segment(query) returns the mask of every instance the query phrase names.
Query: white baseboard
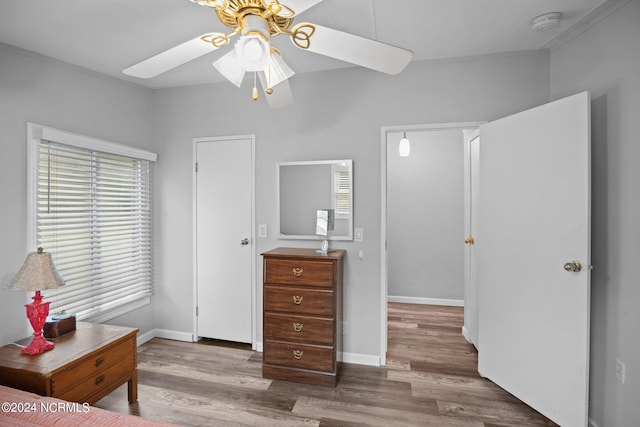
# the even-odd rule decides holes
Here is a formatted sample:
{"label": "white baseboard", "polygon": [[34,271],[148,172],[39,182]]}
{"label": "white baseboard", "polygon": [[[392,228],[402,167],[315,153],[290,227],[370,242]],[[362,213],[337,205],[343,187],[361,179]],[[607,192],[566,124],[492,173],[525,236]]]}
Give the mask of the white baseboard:
{"label": "white baseboard", "polygon": [[263,342],[257,342],[256,345],[256,351],[259,352],[263,352]]}
{"label": "white baseboard", "polygon": [[137,337],[137,346],[140,346],[155,337],[155,330],[151,330],[143,334],[139,334]]}
{"label": "white baseboard", "polygon": [[380,367],[380,357],[378,356],[361,354],[353,353],[346,353],[342,352],[337,354],[337,360],[345,363],[349,363],[363,365]]}
{"label": "white baseboard", "polygon": [[155,336],[161,338],[174,340],[181,341],[192,342],[194,341],[192,332],[187,332],[170,330],[162,329],[155,329]]}
{"label": "white baseboard", "polygon": [[181,341],[189,342],[193,342],[193,337],[192,333],[186,332],[161,329],[156,328],[143,334],[139,334],[137,338],[137,345],[139,346],[150,340],[155,337],[174,340]]}
{"label": "white baseboard", "polygon": [[466,326],[463,326],[462,329],[462,334],[463,336],[467,341],[468,342],[472,344],[472,340],[471,342]]}
{"label": "white baseboard", "polygon": [[446,299],[428,298],[414,297],[392,296],[387,296],[387,301],[390,302],[407,303],[429,305],[453,306],[460,307],[464,307],[464,300]]}

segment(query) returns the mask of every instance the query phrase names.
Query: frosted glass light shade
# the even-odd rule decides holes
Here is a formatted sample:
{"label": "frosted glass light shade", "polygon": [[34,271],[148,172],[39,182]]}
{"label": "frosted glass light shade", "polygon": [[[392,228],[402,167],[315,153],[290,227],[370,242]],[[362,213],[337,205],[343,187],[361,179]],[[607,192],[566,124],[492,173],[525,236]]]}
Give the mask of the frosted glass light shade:
{"label": "frosted glass light shade", "polygon": [[399,149],[399,155],[403,157],[409,156],[410,154],[410,142],[406,136],[406,132],[400,141],[398,151]]}
{"label": "frosted glass light shade", "polygon": [[270,46],[268,42],[261,37],[256,35],[251,35],[247,36],[243,35],[238,40],[234,46],[238,60],[245,71],[251,72],[264,70],[268,65],[270,60]]}
{"label": "frosted glass light shade", "polygon": [[270,58],[270,62],[267,69],[258,73],[261,83],[264,89],[273,88],[282,82],[292,77],[295,73],[284,61],[280,55],[272,52]]}
{"label": "frosted glass light shade", "polygon": [[245,72],[238,58],[235,50],[232,50],[214,62],[213,65],[220,73],[232,83],[238,87],[240,87],[244,77]]}

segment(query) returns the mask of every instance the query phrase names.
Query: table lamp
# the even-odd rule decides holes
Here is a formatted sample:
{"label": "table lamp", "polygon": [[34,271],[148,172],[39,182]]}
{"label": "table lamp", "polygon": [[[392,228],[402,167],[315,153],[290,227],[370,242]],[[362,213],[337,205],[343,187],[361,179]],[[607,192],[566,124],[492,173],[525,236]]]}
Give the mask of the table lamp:
{"label": "table lamp", "polygon": [[54,349],[54,343],[45,339],[43,335],[43,327],[49,312],[49,308],[50,302],[42,302],[41,290],[53,289],[64,285],[65,282],[56,269],[50,254],[39,247],[37,252],[33,252],[29,253],[22,267],[11,281],[9,287],[14,290],[36,291],[33,302],[25,305],[27,316],[34,331],[34,336],[30,344],[21,350],[21,354],[36,355],[48,350]]}

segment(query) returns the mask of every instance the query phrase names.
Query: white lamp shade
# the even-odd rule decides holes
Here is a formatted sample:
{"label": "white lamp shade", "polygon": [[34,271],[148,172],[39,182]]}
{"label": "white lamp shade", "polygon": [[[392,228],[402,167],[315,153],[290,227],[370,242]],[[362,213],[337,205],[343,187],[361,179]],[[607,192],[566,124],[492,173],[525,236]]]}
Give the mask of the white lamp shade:
{"label": "white lamp shade", "polygon": [[272,53],[270,62],[268,68],[264,71],[258,72],[260,82],[264,89],[273,88],[294,75],[295,73],[284,61],[281,56],[275,53]]}
{"label": "white lamp shade", "polygon": [[16,275],[11,281],[9,287],[15,290],[37,291],[57,288],[64,285],[65,282],[58,272],[52,260],[50,253],[44,252],[39,248],[38,252],[29,253],[23,265]]}
{"label": "white lamp shade", "polygon": [[410,154],[410,143],[405,134],[402,139],[400,141],[398,151],[399,149],[399,155],[403,157],[409,156]]}
{"label": "white lamp shade", "polygon": [[244,77],[245,72],[238,58],[235,50],[232,50],[214,62],[213,65],[221,74],[231,82],[238,87],[240,87]]}
{"label": "white lamp shade", "polygon": [[252,35],[244,36],[243,34],[235,44],[234,47],[237,57],[243,69],[250,72],[263,70],[268,66],[270,59],[270,47],[268,42],[258,35]]}

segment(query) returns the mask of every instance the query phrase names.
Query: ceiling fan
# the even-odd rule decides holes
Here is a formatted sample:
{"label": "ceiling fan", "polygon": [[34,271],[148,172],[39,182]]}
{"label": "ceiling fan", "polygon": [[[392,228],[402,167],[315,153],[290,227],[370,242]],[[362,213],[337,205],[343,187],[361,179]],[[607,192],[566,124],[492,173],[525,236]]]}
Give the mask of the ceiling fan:
{"label": "ceiling fan", "polygon": [[214,67],[228,80],[240,88],[246,72],[254,72],[253,100],[259,99],[255,81],[259,79],[271,108],[287,107],[293,101],[288,79],[296,73],[285,63],[279,50],[270,44],[271,38],[281,34],[288,35],[295,46],[299,48],[392,75],[397,74],[407,66],[413,55],[411,51],[316,24],[304,22],[292,25],[295,17],[323,0],[286,0],[290,4],[295,4],[295,11],[277,0],[189,0],[195,3],[215,10],[221,22],[230,29],[229,33],[207,33],[169,49],[123,70],[125,74],[140,78],[152,78],[183,64],[229,44],[233,36],[240,35],[230,51],[214,62]]}

